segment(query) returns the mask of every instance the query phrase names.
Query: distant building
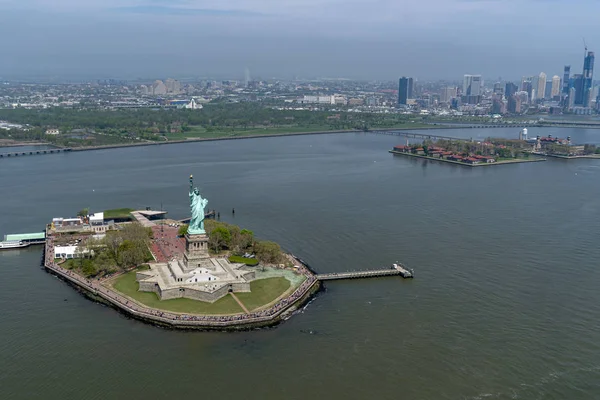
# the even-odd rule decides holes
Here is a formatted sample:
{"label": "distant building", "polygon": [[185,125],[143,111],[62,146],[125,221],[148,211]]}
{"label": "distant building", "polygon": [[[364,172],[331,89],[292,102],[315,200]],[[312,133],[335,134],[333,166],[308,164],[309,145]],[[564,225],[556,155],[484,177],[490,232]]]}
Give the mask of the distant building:
{"label": "distant building", "polygon": [[572,86],[569,90],[568,99],[568,107],[569,109],[573,109],[575,105],[576,101],[576,89],[573,87]]}
{"label": "distant building", "polygon": [[398,95],[398,105],[408,105],[408,99],[413,98],[413,90],[414,82],[413,78],[405,77],[399,78]]}
{"label": "distant building", "polygon": [[520,99],[522,105],[525,104],[527,104],[529,100],[529,93],[525,91],[519,91],[514,95]]}
{"label": "distant building", "polygon": [[563,81],[562,92],[565,97],[569,95],[570,83],[570,65],[566,65],[564,68]]}
{"label": "distant building", "polygon": [[476,104],[480,103],[481,99],[482,89],[482,79],[481,75],[464,75],[463,86],[463,91],[462,95],[463,103],[470,104]]}
{"label": "distant building", "polygon": [[480,96],[482,91],[482,75],[471,75],[465,74],[463,82],[463,96]]}
{"label": "distant building", "polygon": [[551,80],[547,80],[546,82],[545,93],[545,99],[550,99],[552,98],[551,96],[552,86],[552,82]]}
{"label": "distant building", "polygon": [[165,82],[166,90],[167,88],[167,93],[177,94],[181,92],[181,83],[177,80],[170,78],[168,78]]}
{"label": "distant building", "polygon": [[546,79],[547,77],[545,73],[541,72],[539,75],[537,83],[537,87],[536,94],[537,94],[536,98],[539,99],[543,99],[545,98],[546,88]]}
{"label": "distant building", "polygon": [[521,113],[521,98],[519,97],[515,94],[508,98],[508,103],[507,108],[508,112],[513,114],[517,114]]}
{"label": "distant building", "polygon": [[47,129],[45,133],[47,135],[56,135],[60,134],[60,133],[59,129],[53,128],[49,128],[51,129]]}
{"label": "distant building", "polygon": [[576,105],[583,105],[584,99],[584,79],[582,74],[575,74],[574,76],[573,74],[575,94],[574,103]]}
{"label": "distant building", "polygon": [[532,77],[523,77],[521,83],[521,91],[526,92],[528,95],[528,101],[532,101],[532,96],[534,88],[533,83],[534,78]]}
{"label": "distant building", "polygon": [[559,96],[560,96],[561,79],[558,75],[554,75],[552,79],[551,84],[551,98],[553,99]]}
{"label": "distant building", "polygon": [[299,99],[298,102],[304,104],[312,103],[323,104],[335,104],[335,97],[333,96],[322,96],[308,95],[304,95],[303,98]]}
{"label": "distant building", "polygon": [[440,95],[440,102],[444,103],[448,103],[452,100],[451,99],[456,97],[457,95],[457,88],[453,86],[450,86],[442,88]]}
{"label": "distant building", "polygon": [[152,88],[152,94],[155,95],[163,95],[167,94],[167,88],[165,84],[160,80],[157,80],[153,83]]}
{"label": "distant building", "polygon": [[589,107],[591,100],[590,101],[593,81],[593,72],[595,57],[593,52],[589,51],[587,55],[584,60],[583,78],[582,93],[582,103],[584,107]]}
{"label": "distant building", "polygon": [[168,103],[169,105],[173,107],[173,106],[179,109],[201,109],[203,108],[202,104],[195,102],[197,101],[193,98],[190,100],[173,100]]}
{"label": "distant building", "polygon": [[505,114],[506,112],[505,104],[504,103],[501,96],[495,95],[495,96],[492,100],[491,114]]}
{"label": "distant building", "polygon": [[507,82],[505,86],[505,90],[504,93],[506,98],[509,98],[515,94],[518,90],[519,89],[517,85],[511,82]]}
{"label": "distant building", "polygon": [[504,93],[504,89],[503,85],[499,82],[497,82],[496,84],[495,82],[493,89],[493,93],[499,95],[503,95]]}

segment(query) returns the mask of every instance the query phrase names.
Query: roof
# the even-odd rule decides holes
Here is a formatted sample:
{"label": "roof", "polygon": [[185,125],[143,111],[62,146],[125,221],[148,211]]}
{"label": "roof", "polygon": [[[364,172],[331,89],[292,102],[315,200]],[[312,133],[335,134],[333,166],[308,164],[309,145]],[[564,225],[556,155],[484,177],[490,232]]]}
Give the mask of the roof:
{"label": "roof", "polygon": [[92,221],[103,221],[104,219],[104,213],[102,212],[98,212],[100,213],[96,213],[89,216],[89,220]]}
{"label": "roof", "polygon": [[38,232],[40,233],[35,233],[15,234],[11,234],[5,235],[5,240],[8,241],[12,241],[33,240],[45,240],[45,232]]}
{"label": "roof", "polygon": [[149,216],[166,215],[167,213],[167,211],[163,211],[145,210],[139,210],[135,212],[137,212],[145,216]]}

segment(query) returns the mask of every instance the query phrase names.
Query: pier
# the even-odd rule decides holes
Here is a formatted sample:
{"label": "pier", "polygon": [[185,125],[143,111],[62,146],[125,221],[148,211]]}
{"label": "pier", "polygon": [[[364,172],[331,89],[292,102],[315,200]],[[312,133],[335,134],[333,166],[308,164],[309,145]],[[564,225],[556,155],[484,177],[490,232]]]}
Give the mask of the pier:
{"label": "pier", "polygon": [[405,267],[400,264],[394,264],[394,267],[387,269],[371,270],[355,271],[332,273],[317,274],[316,277],[319,281],[337,280],[348,279],[359,279],[392,276],[401,276],[404,278],[414,278],[414,272]]}
{"label": "pier", "polygon": [[33,155],[40,155],[60,153],[69,152],[73,150],[70,148],[53,148],[55,149],[37,150],[16,152],[4,153],[0,153],[0,158],[11,157],[19,157]]}

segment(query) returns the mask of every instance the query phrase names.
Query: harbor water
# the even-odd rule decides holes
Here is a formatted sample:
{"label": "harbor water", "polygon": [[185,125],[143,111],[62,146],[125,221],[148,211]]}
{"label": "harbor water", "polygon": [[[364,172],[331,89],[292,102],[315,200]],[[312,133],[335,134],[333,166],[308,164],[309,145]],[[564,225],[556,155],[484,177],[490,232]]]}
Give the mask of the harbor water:
{"label": "harbor water", "polygon": [[[600,160],[563,160],[474,168],[390,155],[388,151],[403,138],[365,133],[350,133],[167,145],[0,159],[0,234],[40,231],[52,217],[71,216],[87,206],[94,212],[120,207],[167,209],[171,218],[184,218],[189,214],[187,187],[190,173],[221,219],[253,230],[258,237],[276,241],[306,261],[319,273],[386,267],[398,261],[415,270],[414,281],[398,277],[326,282],[325,289],[300,313],[273,329],[235,333],[171,331],[131,320],[112,309],[93,302],[40,268],[41,247],[0,252],[0,399],[169,399],[182,397],[268,399],[600,399]],[[576,143],[600,143],[600,130],[531,128],[528,135],[571,136]],[[441,130],[440,135],[482,138],[489,136],[516,137],[519,129]]]}

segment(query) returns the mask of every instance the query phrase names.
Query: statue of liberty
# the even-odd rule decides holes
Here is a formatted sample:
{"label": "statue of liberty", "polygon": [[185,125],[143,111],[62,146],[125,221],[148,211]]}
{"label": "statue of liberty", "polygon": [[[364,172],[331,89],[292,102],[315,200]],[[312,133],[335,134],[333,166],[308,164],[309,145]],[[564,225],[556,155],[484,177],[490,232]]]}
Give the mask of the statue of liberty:
{"label": "statue of liberty", "polygon": [[205,234],[204,226],[205,210],[208,200],[204,198],[202,198],[197,187],[195,189],[193,186],[193,177],[194,176],[190,175],[190,191],[189,193],[190,199],[191,217],[188,229],[188,234],[192,235],[195,234]]}

